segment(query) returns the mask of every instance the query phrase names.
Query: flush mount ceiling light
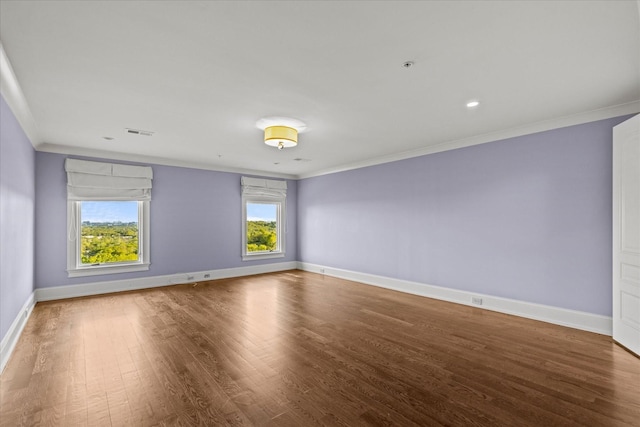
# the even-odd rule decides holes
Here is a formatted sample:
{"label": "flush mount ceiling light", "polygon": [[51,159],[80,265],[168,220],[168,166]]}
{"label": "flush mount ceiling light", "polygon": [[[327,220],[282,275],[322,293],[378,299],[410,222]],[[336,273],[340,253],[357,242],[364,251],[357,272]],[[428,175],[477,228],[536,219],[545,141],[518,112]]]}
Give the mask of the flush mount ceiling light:
{"label": "flush mount ceiling light", "polygon": [[480,104],[478,100],[470,100],[466,105],[467,108],[474,108],[478,106]]}
{"label": "flush mount ceiling light", "polygon": [[264,130],[264,140],[265,144],[281,149],[293,147],[297,145],[298,141],[298,133],[303,131],[306,129],[306,125],[301,121],[294,119],[282,117],[267,117],[259,120],[256,124],[258,128]]}
{"label": "flush mount ceiling light", "polygon": [[296,146],[297,144],[298,131],[294,128],[286,126],[271,126],[264,129],[264,140],[267,145],[276,147],[279,149],[287,148]]}

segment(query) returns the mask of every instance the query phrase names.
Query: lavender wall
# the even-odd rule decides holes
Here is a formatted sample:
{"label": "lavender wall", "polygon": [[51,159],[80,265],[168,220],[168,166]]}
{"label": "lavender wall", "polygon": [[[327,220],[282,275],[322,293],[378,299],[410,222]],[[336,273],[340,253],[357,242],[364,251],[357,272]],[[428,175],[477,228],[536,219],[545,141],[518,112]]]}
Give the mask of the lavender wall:
{"label": "lavender wall", "polygon": [[619,117],[366,168],[307,179],[299,181],[298,255],[300,261],[349,270],[611,316],[611,227],[612,127],[626,119]]}
{"label": "lavender wall", "polygon": [[34,181],[35,151],[3,97],[0,101],[0,301],[0,340],[4,338],[9,328],[34,289],[33,271],[34,263],[34,218],[35,186]]}
{"label": "lavender wall", "polygon": [[68,278],[66,270],[66,175],[64,169],[65,155],[37,152],[36,157],[36,258],[35,281],[37,288],[182,273],[291,261],[297,260],[296,240],[297,196],[297,181],[288,181],[286,254],[284,258],[242,262],[241,257],[241,236],[242,212],[240,174],[155,165],[151,165],[154,173],[151,207],[151,266],[149,271],[145,272],[74,278]]}

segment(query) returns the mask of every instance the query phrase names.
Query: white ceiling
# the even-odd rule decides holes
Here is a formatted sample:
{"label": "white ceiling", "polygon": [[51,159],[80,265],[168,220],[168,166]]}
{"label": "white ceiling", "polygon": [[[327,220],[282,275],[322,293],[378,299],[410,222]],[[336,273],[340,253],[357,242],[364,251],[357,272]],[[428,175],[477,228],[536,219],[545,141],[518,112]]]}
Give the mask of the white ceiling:
{"label": "white ceiling", "polygon": [[[37,150],[224,170],[240,170],[276,176],[303,177],[491,140],[536,130],[640,111],[640,15],[637,1],[455,1],[374,1],[256,1],[252,2],[174,1],[145,2],[4,1],[0,1],[0,40],[26,100],[20,119],[23,125],[33,118],[28,134]],[[279,151],[264,144],[256,122],[266,116],[288,116],[307,123],[307,132],[300,134],[298,147]],[[125,127],[155,132],[152,137],[127,135]],[[482,102],[474,111],[464,106],[471,98]],[[412,60],[416,65],[406,70],[400,64]],[[3,81],[11,73],[3,67]]]}

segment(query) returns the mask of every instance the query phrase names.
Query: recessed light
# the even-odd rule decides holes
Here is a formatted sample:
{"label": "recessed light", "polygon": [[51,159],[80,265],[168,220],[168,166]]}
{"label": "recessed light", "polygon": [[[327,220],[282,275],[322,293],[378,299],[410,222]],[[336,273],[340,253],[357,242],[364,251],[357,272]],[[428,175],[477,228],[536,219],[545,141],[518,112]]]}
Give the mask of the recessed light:
{"label": "recessed light", "polygon": [[411,68],[414,64],[414,62],[412,61],[405,61],[402,65],[402,67],[406,69]]}
{"label": "recessed light", "polygon": [[480,105],[478,100],[472,100],[468,102],[467,101],[466,107],[469,108],[474,108]]}

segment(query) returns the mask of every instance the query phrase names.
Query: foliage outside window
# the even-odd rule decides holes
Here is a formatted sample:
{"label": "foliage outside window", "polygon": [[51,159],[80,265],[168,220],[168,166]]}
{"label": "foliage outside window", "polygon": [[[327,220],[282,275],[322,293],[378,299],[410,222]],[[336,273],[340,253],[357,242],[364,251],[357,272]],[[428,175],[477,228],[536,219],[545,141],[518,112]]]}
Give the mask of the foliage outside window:
{"label": "foliage outside window", "polygon": [[279,203],[255,203],[247,202],[246,206],[247,216],[246,249],[248,253],[265,252],[273,252],[278,251],[278,226],[277,215],[279,208]]}
{"label": "foliage outside window", "polygon": [[140,261],[140,243],[138,202],[126,201],[103,201],[101,202],[79,202],[80,206],[79,213],[81,224],[80,257],[80,264],[84,266],[102,264]]}
{"label": "foliage outside window", "polygon": [[70,208],[71,216],[70,221],[75,223],[70,225],[69,238],[69,257],[70,261],[69,272],[70,276],[80,276],[144,270],[148,269],[148,237],[148,223],[145,219],[148,215],[148,202],[136,201],[72,201]]}

